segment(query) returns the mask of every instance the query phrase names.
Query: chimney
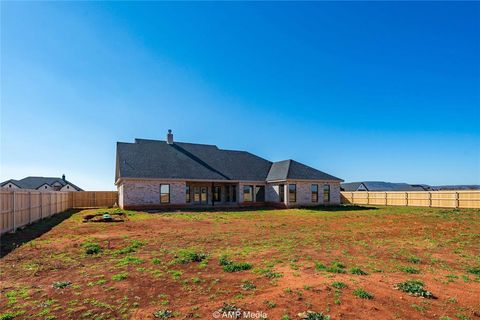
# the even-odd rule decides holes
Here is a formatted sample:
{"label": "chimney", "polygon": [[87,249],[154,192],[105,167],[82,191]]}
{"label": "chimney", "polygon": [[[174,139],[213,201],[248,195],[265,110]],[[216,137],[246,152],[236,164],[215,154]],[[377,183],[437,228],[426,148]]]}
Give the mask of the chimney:
{"label": "chimney", "polygon": [[65,181],[65,174],[62,175],[62,180]]}
{"label": "chimney", "polygon": [[168,130],[167,139],[167,143],[169,144],[173,144],[173,137],[172,130],[170,129]]}

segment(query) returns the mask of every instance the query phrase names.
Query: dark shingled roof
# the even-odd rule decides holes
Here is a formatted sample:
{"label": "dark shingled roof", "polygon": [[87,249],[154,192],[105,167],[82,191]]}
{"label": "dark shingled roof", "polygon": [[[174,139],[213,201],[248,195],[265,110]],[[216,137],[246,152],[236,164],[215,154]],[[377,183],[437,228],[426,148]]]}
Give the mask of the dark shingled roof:
{"label": "dark shingled roof", "polygon": [[298,179],[299,180],[332,180],[343,181],[338,178],[313,168],[298,162],[294,160],[286,160],[273,163],[270,170],[266,180],[268,181],[283,180],[289,179],[292,180]]}
{"label": "dark shingled roof", "polygon": [[345,191],[356,191],[361,184],[365,186],[368,191],[424,191],[423,187],[417,186],[413,186],[409,184],[405,183],[395,183],[379,181],[366,181],[362,182],[342,183],[340,188]]}
{"label": "dark shingled roof", "polygon": [[53,187],[53,184],[57,182],[61,184],[62,187],[68,184],[72,186],[75,190],[79,191],[83,191],[82,189],[67,180],[63,180],[62,178],[50,177],[40,177],[30,176],[20,180],[16,180],[12,179],[5,181],[0,184],[2,187],[8,183],[12,183],[18,187],[22,189],[37,189],[43,185],[46,184]]}
{"label": "dark shingled roof", "polygon": [[161,140],[155,140],[135,139],[135,143],[117,142],[117,157],[116,180],[120,178],[142,178],[175,179],[224,180],[263,181],[291,179],[330,180],[342,180],[297,162],[292,160],[283,161],[274,163],[245,151],[223,150],[214,145],[197,144],[180,142],[169,144]]}

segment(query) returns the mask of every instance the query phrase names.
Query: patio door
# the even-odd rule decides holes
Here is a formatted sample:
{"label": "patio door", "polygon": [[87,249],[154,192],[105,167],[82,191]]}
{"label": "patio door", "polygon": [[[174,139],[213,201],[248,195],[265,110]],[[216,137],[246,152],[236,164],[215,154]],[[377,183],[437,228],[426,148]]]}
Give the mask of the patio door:
{"label": "patio door", "polygon": [[265,187],[263,186],[256,186],[255,189],[255,202],[265,202]]}
{"label": "patio door", "polygon": [[201,187],[200,202],[203,204],[207,204],[208,202],[208,188],[206,187]]}

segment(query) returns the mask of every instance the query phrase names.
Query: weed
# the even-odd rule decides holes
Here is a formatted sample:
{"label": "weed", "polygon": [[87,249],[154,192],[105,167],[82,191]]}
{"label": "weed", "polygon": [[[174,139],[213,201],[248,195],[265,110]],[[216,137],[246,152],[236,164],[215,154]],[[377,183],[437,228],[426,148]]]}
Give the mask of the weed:
{"label": "weed", "polygon": [[158,258],[153,258],[152,261],[152,263],[156,265],[161,264],[161,260]]}
{"label": "weed", "polygon": [[54,282],[52,285],[53,288],[59,289],[63,289],[70,286],[72,283],[69,281],[60,281],[58,282]]}
{"label": "weed", "polygon": [[219,265],[223,266],[223,270],[227,272],[236,272],[246,270],[248,270],[252,268],[252,264],[244,262],[235,262],[228,260],[226,256],[221,256],[219,260]]}
{"label": "weed", "polygon": [[180,249],[177,255],[177,260],[175,260],[179,263],[184,264],[192,262],[201,262],[207,258],[209,256],[205,253],[199,252],[201,253],[199,253],[192,249]]}
{"label": "weed", "polygon": [[172,311],[168,310],[159,310],[155,312],[154,311],[153,315],[155,318],[160,319],[165,319],[172,318],[174,316]]}
{"label": "weed", "polygon": [[255,270],[255,272],[261,274],[270,279],[279,278],[283,276],[283,274],[276,272],[269,268],[265,269],[259,269]]}
{"label": "weed", "polygon": [[371,294],[367,292],[363,289],[360,288],[355,290],[354,289],[353,294],[356,296],[362,299],[366,299],[370,300],[374,298],[375,297]]}
{"label": "weed", "polygon": [[318,271],[324,271],[334,273],[346,273],[345,269],[345,265],[340,262],[336,261],[333,262],[329,265],[331,266],[326,266],[318,262],[315,262],[315,270]]}
{"label": "weed", "polygon": [[96,243],[90,242],[86,242],[82,244],[82,246],[85,250],[85,253],[88,255],[99,254],[102,250],[100,246]]}
{"label": "weed", "polygon": [[418,296],[426,298],[435,298],[433,294],[430,292],[424,289],[424,284],[422,281],[418,280],[407,280],[407,281],[400,283],[395,286],[395,288],[399,290],[407,293],[414,296]]}
{"label": "weed", "polygon": [[241,289],[242,288],[244,290],[252,290],[256,288],[256,285],[252,282],[248,280],[246,280],[242,281]]}
{"label": "weed", "polygon": [[421,263],[421,259],[415,256],[412,256],[408,258],[408,261],[411,263],[417,264]]}
{"label": "weed", "polygon": [[176,280],[180,279],[181,275],[182,277],[183,272],[179,270],[169,270],[168,272],[171,274],[173,279]]}
{"label": "weed", "polygon": [[355,267],[350,269],[351,274],[360,275],[368,275],[368,273],[357,267]]}
{"label": "weed", "polygon": [[336,288],[337,289],[342,289],[347,287],[347,285],[346,284],[342,282],[337,281],[332,283],[332,287]]}
{"label": "weed", "polygon": [[0,320],[10,320],[15,318],[16,317],[25,313],[25,311],[19,311],[17,312],[8,312],[0,314]]}
{"label": "weed", "polygon": [[451,320],[453,319],[447,316],[443,316],[438,319],[440,320]]}
{"label": "weed", "polygon": [[417,268],[416,268],[409,266],[400,266],[399,269],[400,270],[406,273],[413,274],[419,274],[420,272],[421,271]]}
{"label": "weed", "polygon": [[300,313],[297,315],[301,318],[305,320],[329,320],[331,319],[330,316],[323,314],[322,312],[306,311],[307,312]]}
{"label": "weed", "polygon": [[268,301],[264,301],[264,303],[267,307],[271,309],[276,307],[276,303],[272,301],[266,300]]}
{"label": "weed", "polygon": [[143,260],[139,258],[131,256],[126,256],[123,258],[118,260],[117,266],[125,266],[131,264],[139,264],[143,263]]}
{"label": "weed", "polygon": [[471,267],[467,269],[468,272],[480,277],[480,267]]}
{"label": "weed", "polygon": [[282,320],[291,320],[291,319],[289,315],[283,315],[281,319]]}
{"label": "weed", "polygon": [[119,273],[112,276],[112,280],[119,281],[126,279],[128,276],[128,272],[122,272],[124,273]]}
{"label": "weed", "polygon": [[145,245],[146,243],[147,242],[137,240],[133,240],[130,245],[122,249],[120,249],[115,251],[114,254],[124,254],[136,252],[136,250]]}

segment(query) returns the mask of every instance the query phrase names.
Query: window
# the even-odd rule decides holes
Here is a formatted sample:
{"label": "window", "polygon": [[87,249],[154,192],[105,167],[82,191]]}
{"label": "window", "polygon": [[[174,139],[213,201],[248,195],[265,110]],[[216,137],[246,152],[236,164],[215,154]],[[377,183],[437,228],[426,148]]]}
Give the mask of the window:
{"label": "window", "polygon": [[234,185],[231,187],[232,191],[232,199],[231,197],[232,202],[236,202],[237,200],[237,194],[236,185]]}
{"label": "window", "polygon": [[285,196],[284,192],[285,190],[285,186],[282,184],[281,184],[277,187],[279,187],[279,202],[282,202],[282,204],[285,200]]}
{"label": "window", "polygon": [[263,186],[255,186],[255,202],[264,202],[265,200],[265,187]]}
{"label": "window", "polygon": [[198,203],[199,201],[200,203],[200,188],[198,187],[194,187],[194,196],[193,201]]}
{"label": "window", "polygon": [[213,189],[213,201],[220,202],[221,200],[221,187],[219,186],[214,186]]}
{"label": "window", "polygon": [[47,189],[47,186],[45,186],[44,189]]}
{"label": "window", "polygon": [[288,197],[289,202],[293,203],[296,202],[296,184],[289,184],[288,189]]}
{"label": "window", "polygon": [[225,200],[226,202],[230,202],[231,201],[230,190],[230,186],[226,185],[228,186],[225,186]]}
{"label": "window", "polygon": [[330,202],[330,185],[325,184],[323,190],[323,196],[324,202]]}
{"label": "window", "polygon": [[207,195],[208,189],[207,187],[201,187],[201,202],[202,202],[206,203],[208,198],[208,193]]}
{"label": "window", "polygon": [[312,184],[311,187],[311,202],[316,203],[318,202],[318,184]]}
{"label": "window", "polygon": [[169,203],[170,201],[170,185],[168,184],[161,184],[160,187],[160,202],[163,203]]}
{"label": "window", "polygon": [[185,197],[186,197],[185,199],[186,203],[190,203],[191,199],[190,193],[191,191],[190,192],[190,187],[191,186],[187,185],[185,191]]}
{"label": "window", "polygon": [[245,185],[244,187],[243,185],[243,198],[244,202],[252,202],[253,200],[253,186],[249,185]]}

